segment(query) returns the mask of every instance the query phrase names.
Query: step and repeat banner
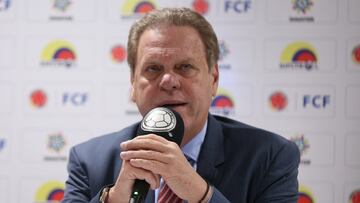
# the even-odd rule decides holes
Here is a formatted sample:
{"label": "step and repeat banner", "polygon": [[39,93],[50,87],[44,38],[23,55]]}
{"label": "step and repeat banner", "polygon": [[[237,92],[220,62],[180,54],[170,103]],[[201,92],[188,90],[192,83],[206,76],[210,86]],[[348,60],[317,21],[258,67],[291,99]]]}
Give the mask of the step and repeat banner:
{"label": "step and repeat banner", "polygon": [[301,152],[301,162],[299,171],[300,195],[299,203],[360,203],[360,4],[359,0],[188,0],[42,0],[0,0],[0,192],[1,202],[25,203],[56,202],[61,200],[67,175],[66,168],[69,150],[74,145],[94,137],[119,130],[141,119],[136,107],[129,99],[130,88],[129,69],[126,60],[127,33],[131,25],[143,12],[162,7],[190,7],[205,16],[212,24],[218,35],[221,54],[219,62],[220,75],[220,87],[210,109],[212,113],[227,116],[275,132],[296,143]]}

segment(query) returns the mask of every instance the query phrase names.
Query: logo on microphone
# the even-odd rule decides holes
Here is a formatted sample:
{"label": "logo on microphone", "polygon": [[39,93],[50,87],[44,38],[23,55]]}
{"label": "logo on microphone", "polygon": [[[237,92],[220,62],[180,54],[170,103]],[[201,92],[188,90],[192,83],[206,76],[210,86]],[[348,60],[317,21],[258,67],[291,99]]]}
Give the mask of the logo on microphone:
{"label": "logo on microphone", "polygon": [[174,129],[176,125],[176,118],[174,113],[168,109],[161,107],[152,110],[145,116],[141,125],[142,130],[147,131],[151,131],[168,132]]}

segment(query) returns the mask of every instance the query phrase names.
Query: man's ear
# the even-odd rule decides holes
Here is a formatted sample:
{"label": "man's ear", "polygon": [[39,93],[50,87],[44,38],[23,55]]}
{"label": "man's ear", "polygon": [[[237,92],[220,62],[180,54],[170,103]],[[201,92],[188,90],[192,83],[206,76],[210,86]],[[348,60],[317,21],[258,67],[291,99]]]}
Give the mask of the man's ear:
{"label": "man's ear", "polygon": [[135,95],[134,80],[134,75],[132,72],[130,76],[131,88],[130,96],[131,102],[132,100],[135,104],[136,98],[135,100]]}
{"label": "man's ear", "polygon": [[213,68],[212,66],[211,73],[211,75],[213,80],[211,86],[212,84],[212,96],[216,96],[218,87],[219,79],[219,75],[218,64],[215,64]]}
{"label": "man's ear", "polygon": [[135,89],[133,85],[133,83],[131,87],[130,98],[132,102],[136,103],[135,93]]}

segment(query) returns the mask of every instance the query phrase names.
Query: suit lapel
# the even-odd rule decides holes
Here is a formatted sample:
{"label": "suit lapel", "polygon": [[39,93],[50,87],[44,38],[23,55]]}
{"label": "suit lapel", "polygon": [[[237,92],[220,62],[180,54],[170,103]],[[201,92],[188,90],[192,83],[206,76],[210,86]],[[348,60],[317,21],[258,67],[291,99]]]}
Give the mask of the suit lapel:
{"label": "suit lapel", "polygon": [[209,113],[208,120],[208,125],[205,138],[202,146],[200,152],[198,160],[197,171],[200,175],[211,183],[211,184],[216,185],[221,179],[222,174],[220,174],[217,167],[224,162],[224,147],[223,143],[224,143],[223,137],[222,128],[218,121],[211,115]]}

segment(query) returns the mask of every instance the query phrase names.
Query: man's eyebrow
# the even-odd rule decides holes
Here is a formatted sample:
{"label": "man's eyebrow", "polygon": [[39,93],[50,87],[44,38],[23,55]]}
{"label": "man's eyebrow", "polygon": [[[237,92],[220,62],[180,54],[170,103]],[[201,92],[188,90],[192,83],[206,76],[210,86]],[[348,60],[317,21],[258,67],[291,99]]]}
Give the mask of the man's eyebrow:
{"label": "man's eyebrow", "polygon": [[194,59],[189,57],[184,59],[179,60],[179,63],[190,63],[194,61]]}

